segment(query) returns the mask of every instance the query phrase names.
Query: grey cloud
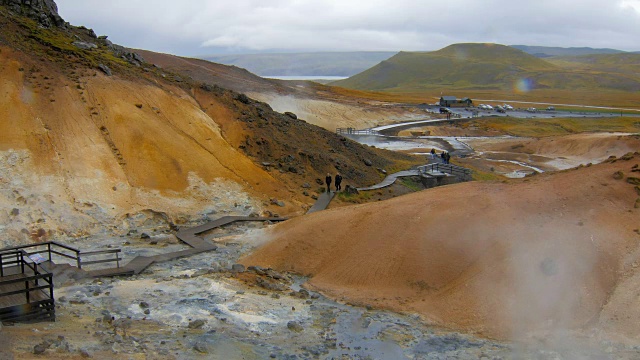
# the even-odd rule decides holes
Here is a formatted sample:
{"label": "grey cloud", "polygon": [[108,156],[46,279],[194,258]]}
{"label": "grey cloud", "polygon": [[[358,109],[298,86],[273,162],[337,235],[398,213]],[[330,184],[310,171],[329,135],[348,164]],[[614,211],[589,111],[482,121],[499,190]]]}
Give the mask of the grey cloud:
{"label": "grey cloud", "polygon": [[496,42],[506,44],[611,47],[626,50],[639,50],[635,36],[640,33],[640,0],[553,0],[521,1],[499,0],[442,2],[433,0],[349,0],[304,1],[294,0],[247,0],[225,1],[204,0],[174,1],[113,0],[108,3],[95,0],[57,0],[61,15],[73,24],[93,27],[98,33],[110,35],[111,39],[126,46],[190,55],[218,52],[254,52],[282,49],[294,51],[333,50],[432,50],[457,42]]}

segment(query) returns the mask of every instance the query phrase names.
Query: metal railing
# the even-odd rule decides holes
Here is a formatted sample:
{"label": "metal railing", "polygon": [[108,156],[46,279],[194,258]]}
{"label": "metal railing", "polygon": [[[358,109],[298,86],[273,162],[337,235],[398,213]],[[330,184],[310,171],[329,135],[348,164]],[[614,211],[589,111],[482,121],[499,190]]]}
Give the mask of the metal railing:
{"label": "metal railing", "polygon": [[418,167],[420,173],[426,174],[430,171],[437,171],[463,177],[471,177],[471,170],[463,167],[451,164],[433,163],[435,164],[430,164]]}
{"label": "metal railing", "polygon": [[[71,261],[81,270],[83,266],[104,263],[115,262],[118,268],[120,267],[121,255],[121,249],[114,249],[94,251],[83,252],[77,249],[57,242],[49,242],[12,247],[0,250],[0,256],[5,253],[9,253],[20,250],[25,252],[26,256],[41,255],[46,260],[52,262],[54,256],[58,256]],[[95,256],[101,256],[101,259],[87,261],[86,258],[95,258]]]}
{"label": "metal railing", "polygon": [[375,135],[379,134],[379,132],[375,130],[369,129],[358,130],[354,128],[337,128],[335,133],[342,135]]}
{"label": "metal railing", "polygon": [[79,250],[66,245],[55,242],[45,242],[43,243],[33,244],[18,246],[2,249],[0,250],[0,254],[19,250],[25,251],[26,255],[28,256],[45,254],[44,258],[49,261],[52,261],[53,256],[56,255],[67,259],[74,260],[79,268],[81,267],[80,256],[80,252]]}
{"label": "metal railing", "polygon": [[[54,287],[52,274],[45,270],[36,263],[31,260],[26,252],[22,250],[17,250],[12,252],[4,252],[0,254],[0,276],[21,275],[25,276],[9,280],[0,280],[0,287],[5,287],[15,284],[19,285],[24,284],[24,287],[18,290],[5,291],[0,293],[0,297],[5,297],[14,295],[25,294],[26,302],[28,304],[32,303],[33,298],[30,293],[40,291],[52,301],[54,297],[53,293]],[[7,270],[14,268],[19,271],[11,274],[6,274]],[[41,280],[44,281],[44,285],[41,285]],[[40,298],[35,301],[41,301]]]}
{"label": "metal railing", "polygon": [[[122,260],[121,253],[121,249],[110,249],[108,250],[103,250],[84,252],[80,252],[80,262],[79,269],[81,265],[82,266],[97,264],[106,263],[116,262],[117,268],[120,268],[120,261]],[[89,257],[100,256],[103,255],[113,255],[113,257],[104,258],[90,261],[83,260]]]}

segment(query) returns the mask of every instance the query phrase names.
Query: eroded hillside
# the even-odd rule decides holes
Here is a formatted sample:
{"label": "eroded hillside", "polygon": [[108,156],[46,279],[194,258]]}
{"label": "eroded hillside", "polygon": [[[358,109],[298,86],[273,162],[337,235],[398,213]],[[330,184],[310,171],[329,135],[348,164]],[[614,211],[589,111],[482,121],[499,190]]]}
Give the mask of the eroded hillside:
{"label": "eroded hillside", "polygon": [[187,58],[147,51],[139,51],[147,60],[161,67],[190,77],[202,83],[219,86],[246,94],[252,98],[268,103],[273,109],[279,112],[293,112],[300,118],[310,123],[332,131],[340,127],[366,128],[395,121],[424,117],[425,113],[416,110],[390,106],[382,106],[380,101],[372,100],[374,94],[351,94],[347,91],[308,81],[283,81],[261,78],[241,68],[212,63],[204,60]]}
{"label": "eroded hillside", "polygon": [[51,238],[55,236],[81,236],[111,228],[117,232],[127,232],[127,219],[143,214],[159,214],[163,227],[200,219],[209,214],[234,212],[245,214],[277,213],[281,215],[301,213],[314,201],[311,197],[318,188],[314,181],[337,169],[348,174],[347,181],[372,183],[381,178],[377,168],[391,168],[416,162],[414,158],[364,147],[300,120],[275,112],[267,105],[222,87],[205,85],[188,77],[155,67],[139,55],[111,43],[104,37],[98,38],[91,29],[64,24],[47,28],[0,5],[0,109],[1,195],[3,232],[11,242]]}

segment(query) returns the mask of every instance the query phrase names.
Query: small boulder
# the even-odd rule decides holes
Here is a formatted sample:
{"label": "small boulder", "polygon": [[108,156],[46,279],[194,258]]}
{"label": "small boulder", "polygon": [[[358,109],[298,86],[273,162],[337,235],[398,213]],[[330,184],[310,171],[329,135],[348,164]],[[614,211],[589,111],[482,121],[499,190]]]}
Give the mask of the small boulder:
{"label": "small boulder", "polygon": [[34,346],[33,353],[36,355],[41,355],[45,353],[46,351],[50,346],[50,344],[44,342]]}
{"label": "small boulder", "polygon": [[206,354],[209,353],[209,349],[207,344],[202,342],[198,342],[194,345],[193,349],[197,352],[202,354]]}
{"label": "small boulder", "polygon": [[297,115],[291,112],[285,112],[284,114],[295,120],[297,120],[298,119]]}
{"label": "small boulder", "polygon": [[371,166],[373,165],[372,161],[368,159],[364,159],[363,161],[366,166]]}
{"label": "small boulder", "polygon": [[304,329],[301,324],[295,321],[289,321],[287,324],[287,328],[292,331],[297,332],[302,332]]}
{"label": "small boulder", "polygon": [[85,349],[81,349],[80,348],[79,353],[82,358],[92,358],[91,354]]}
{"label": "small boulder", "polygon": [[624,178],[624,173],[622,171],[618,171],[613,174],[613,178],[616,180],[620,180]]}
{"label": "small boulder", "polygon": [[201,329],[206,324],[206,320],[199,319],[197,320],[192,321],[188,324],[188,328],[191,329]]}
{"label": "small boulder", "polygon": [[89,50],[96,49],[98,46],[96,44],[85,42],[80,41],[76,41],[71,44],[78,48],[84,50]]}
{"label": "small boulder", "polygon": [[359,194],[358,189],[349,185],[346,185],[345,188],[345,193],[351,195],[355,195]]}
{"label": "small boulder", "polygon": [[236,95],[235,99],[242,103],[246,104],[250,104],[251,100],[244,94],[240,94]]}
{"label": "small boulder", "polygon": [[244,273],[246,270],[244,265],[235,263],[237,264],[235,264],[232,265],[231,271],[235,273]]}
{"label": "small boulder", "polygon": [[108,76],[112,76],[112,73],[109,67],[103,64],[100,64],[99,63],[98,68]]}

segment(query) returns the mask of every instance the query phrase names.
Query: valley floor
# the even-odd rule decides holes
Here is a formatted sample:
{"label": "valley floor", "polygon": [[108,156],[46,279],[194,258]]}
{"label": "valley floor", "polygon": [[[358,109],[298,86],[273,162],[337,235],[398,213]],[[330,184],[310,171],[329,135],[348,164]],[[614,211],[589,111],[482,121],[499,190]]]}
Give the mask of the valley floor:
{"label": "valley floor", "polygon": [[[640,353],[640,347],[613,343],[596,333],[591,334],[589,340],[605,350],[594,353],[592,348],[565,348],[552,341],[544,340],[522,343],[499,342],[450,331],[430,325],[417,316],[367,308],[334,301],[312,291],[303,290],[299,285],[307,279],[266,270],[273,276],[282,278],[276,281],[253,270],[238,273],[231,270],[237,260],[256,246],[263,237],[261,225],[241,225],[210,235],[220,247],[218,251],[155,265],[140,275],[129,278],[86,279],[68,282],[57,289],[57,322],[51,323],[6,325],[2,327],[0,354],[5,359],[18,358],[78,359],[87,357],[117,359],[143,358],[150,359],[263,359],[267,358],[284,359],[318,358],[323,359],[484,359],[505,359],[520,356],[526,358],[570,358],[589,356],[601,358],[636,358]],[[125,244],[125,257],[161,253],[181,248],[174,237],[154,234],[155,246],[135,235],[117,239],[105,237],[93,244],[96,249],[117,243]],[[110,316],[127,321],[122,325],[114,326],[107,321]],[[37,344],[44,350],[39,356],[33,352]]]}

